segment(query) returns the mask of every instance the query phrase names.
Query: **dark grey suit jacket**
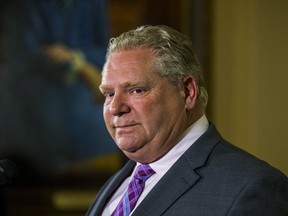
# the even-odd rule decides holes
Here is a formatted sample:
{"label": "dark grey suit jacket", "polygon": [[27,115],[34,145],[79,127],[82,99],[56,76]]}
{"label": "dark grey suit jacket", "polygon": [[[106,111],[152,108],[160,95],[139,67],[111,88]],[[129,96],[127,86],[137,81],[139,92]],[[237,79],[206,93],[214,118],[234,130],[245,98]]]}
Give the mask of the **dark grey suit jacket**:
{"label": "dark grey suit jacket", "polygon": [[[134,211],[133,216],[158,216],[162,215],[169,216],[219,216],[229,215],[236,216],[288,216],[288,180],[286,176],[274,168],[244,151],[234,146],[223,139],[212,124],[208,129],[182,156],[170,169],[156,185]],[[126,177],[130,175],[136,163],[130,160],[122,170],[121,170],[106,183],[100,191],[94,202],[88,211],[86,216],[96,216],[101,215],[103,209],[113,194]]]}

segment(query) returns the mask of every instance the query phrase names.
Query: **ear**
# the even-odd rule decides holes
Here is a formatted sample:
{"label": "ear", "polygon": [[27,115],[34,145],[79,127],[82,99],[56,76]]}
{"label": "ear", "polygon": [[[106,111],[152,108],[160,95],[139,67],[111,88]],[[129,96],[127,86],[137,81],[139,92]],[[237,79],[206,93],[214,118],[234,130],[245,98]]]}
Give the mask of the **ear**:
{"label": "ear", "polygon": [[192,76],[188,76],[183,79],[183,85],[185,93],[185,101],[186,105],[185,106],[186,110],[192,110],[196,105],[198,94],[198,85],[194,77]]}

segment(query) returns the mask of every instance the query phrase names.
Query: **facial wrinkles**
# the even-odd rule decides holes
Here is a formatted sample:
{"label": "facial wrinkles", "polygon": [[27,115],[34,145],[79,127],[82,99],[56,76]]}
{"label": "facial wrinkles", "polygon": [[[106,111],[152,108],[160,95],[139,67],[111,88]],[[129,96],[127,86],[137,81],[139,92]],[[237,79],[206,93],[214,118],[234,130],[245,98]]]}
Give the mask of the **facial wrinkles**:
{"label": "facial wrinkles", "polygon": [[[157,160],[165,154],[175,145],[179,138],[181,133],[184,129],[183,125],[185,122],[185,115],[186,117],[185,106],[184,99],[181,99],[181,95],[172,95],[176,92],[173,90],[169,92],[169,88],[172,88],[168,84],[168,88],[160,90],[164,93],[170,95],[173,97],[177,97],[180,99],[174,104],[170,105],[167,99],[167,95],[162,98],[157,98],[164,101],[156,101],[154,109],[159,109],[159,119],[155,120],[161,123],[153,126],[155,126],[153,131],[154,135],[150,136],[151,140],[148,140],[148,145],[142,146],[146,148],[141,151],[148,152],[141,155],[147,155],[144,161],[143,157],[144,162],[151,162]],[[161,108],[160,109],[156,106],[161,106],[166,108],[167,113],[163,113]],[[169,115],[169,113],[173,113],[173,115]],[[171,118],[168,121],[167,118]],[[139,157],[140,153],[137,157]]]}
{"label": "facial wrinkles", "polygon": [[[124,147],[125,154],[129,155],[128,157],[133,158],[138,161],[149,162],[160,157],[172,148],[175,144],[180,135],[183,130],[183,124],[185,120],[185,99],[178,89],[167,80],[154,72],[152,72],[150,67],[146,63],[150,60],[147,56],[151,57],[150,53],[146,53],[144,57],[132,51],[132,53],[123,53],[120,55],[112,55],[103,72],[102,87],[107,87],[115,93],[114,97],[118,97],[122,93],[121,102],[121,106],[126,106],[130,108],[129,112],[125,112],[121,115],[112,115],[109,111],[109,100],[105,107],[105,122],[109,124],[109,131],[118,145],[123,141],[120,147]],[[131,94],[127,93],[131,86],[142,86],[142,83],[145,87],[149,83],[148,87],[143,94]],[[126,129],[120,131],[124,132],[124,136],[118,135],[115,126],[133,125],[131,124],[138,124],[135,128],[129,129],[129,133],[125,135]]]}
{"label": "facial wrinkles", "polygon": [[[165,121],[166,124],[161,125],[154,131],[155,133],[152,137],[152,139],[148,141],[146,145],[142,146],[143,147],[136,152],[132,152],[128,154],[130,158],[133,158],[138,161],[144,163],[148,163],[153,162],[161,158],[162,157],[170,150],[174,147],[181,137],[181,134],[185,129],[183,122],[184,120],[185,122],[185,117],[186,113],[184,109],[181,111],[177,110],[179,114],[173,119],[170,120],[172,121]],[[164,115],[163,115],[164,118],[168,116]]]}
{"label": "facial wrinkles", "polygon": [[[112,69],[108,66],[109,70],[105,71],[103,78],[101,87],[102,91],[107,88],[115,94],[112,99],[108,99],[105,103],[105,110],[106,118],[109,119],[110,125],[114,129],[118,126],[133,125],[138,124],[136,119],[132,116],[131,112],[124,112],[120,115],[113,115],[108,111],[111,102],[116,98],[118,100],[118,110],[122,106],[126,106],[133,109],[133,104],[131,105],[129,101],[129,90],[137,87],[144,88],[146,90],[151,88],[151,84],[147,76],[143,79],[137,80],[132,77],[131,79],[129,75],[130,74],[126,74],[125,78],[113,79],[112,75],[118,72]],[[137,97],[133,97],[136,102],[137,103]],[[143,96],[139,97],[142,101]],[[126,66],[131,64],[125,64]]]}
{"label": "facial wrinkles", "polygon": [[[134,81],[128,82],[123,84],[123,89],[120,94],[123,94],[123,99],[125,100],[121,102],[123,106],[127,106],[131,109],[127,112],[123,113],[123,115],[118,115],[113,117],[114,126],[119,126],[140,125],[141,121],[142,111],[143,107],[147,106],[148,108],[153,106],[153,100],[151,100],[151,95],[149,95],[151,87],[151,83],[147,77],[143,80],[138,81]],[[134,91],[134,88],[139,88],[143,89],[144,93],[139,96],[129,96],[129,94],[131,94],[130,90]],[[142,110],[141,108],[138,112],[138,103],[142,103],[141,104]],[[147,97],[150,97],[150,99],[146,100]],[[117,91],[116,90],[115,95],[117,95]],[[124,98],[127,97],[126,101]],[[136,107],[135,109],[135,105],[136,103]]]}
{"label": "facial wrinkles", "polygon": [[173,109],[169,112],[171,113],[175,113],[175,115],[171,116],[169,116],[170,120],[165,122],[167,123],[167,125],[163,125],[163,129],[166,133],[166,136],[163,136],[162,139],[162,143],[161,145],[163,149],[163,153],[160,157],[164,154],[168,152],[177,142],[181,134],[185,129],[184,124],[186,117],[186,112],[184,106],[185,105],[181,105],[182,109],[179,109],[179,107],[173,107]]}

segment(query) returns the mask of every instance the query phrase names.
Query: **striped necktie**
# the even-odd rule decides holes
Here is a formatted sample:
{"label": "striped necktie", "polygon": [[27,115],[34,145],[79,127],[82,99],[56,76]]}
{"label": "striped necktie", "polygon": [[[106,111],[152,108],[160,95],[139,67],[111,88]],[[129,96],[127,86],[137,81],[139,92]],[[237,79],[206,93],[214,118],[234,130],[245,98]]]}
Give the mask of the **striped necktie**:
{"label": "striped necktie", "polygon": [[147,164],[142,164],[137,167],[137,168],[133,178],[129,184],[127,190],[118,204],[116,208],[111,215],[112,216],[127,216],[131,213],[137,202],[137,201],[141,194],[145,186],[145,181],[155,173],[155,171]]}

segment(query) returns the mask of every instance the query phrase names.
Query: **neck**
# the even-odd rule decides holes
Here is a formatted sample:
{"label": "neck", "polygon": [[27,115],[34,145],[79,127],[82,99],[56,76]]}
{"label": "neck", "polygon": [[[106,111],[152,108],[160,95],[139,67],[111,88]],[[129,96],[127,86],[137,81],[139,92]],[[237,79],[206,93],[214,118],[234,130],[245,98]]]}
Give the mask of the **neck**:
{"label": "neck", "polygon": [[187,129],[191,125],[201,118],[205,113],[205,108],[204,110],[203,106],[198,103],[197,103],[195,107],[194,108],[194,109],[187,111],[187,124],[185,129]]}

